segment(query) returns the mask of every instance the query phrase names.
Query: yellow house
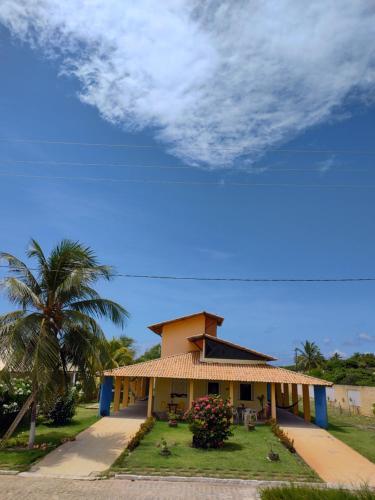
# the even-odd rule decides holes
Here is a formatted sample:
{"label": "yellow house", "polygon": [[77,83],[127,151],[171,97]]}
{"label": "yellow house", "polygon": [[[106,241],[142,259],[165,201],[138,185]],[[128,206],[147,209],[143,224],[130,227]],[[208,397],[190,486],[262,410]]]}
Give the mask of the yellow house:
{"label": "yellow house", "polygon": [[[251,408],[264,417],[267,412],[269,417],[277,419],[277,408],[288,408],[298,414],[298,384],[302,385],[304,416],[306,420],[310,420],[310,409],[309,386],[314,385],[315,415],[315,422],[322,427],[327,427],[327,412],[325,388],[332,384],[326,381],[271,365],[273,357],[222,339],[216,334],[224,319],[217,315],[203,311],[197,313],[151,325],[149,329],[161,337],[161,358],[106,371],[100,394],[100,415],[108,415],[111,404],[113,379],[115,383],[114,406],[115,412],[137,399],[148,398],[147,409],[148,416],[154,415],[163,416],[169,411],[179,410],[184,411],[190,408],[194,399],[209,394],[218,394],[231,400],[233,406],[238,409]],[[262,413],[262,396],[264,409]]]}

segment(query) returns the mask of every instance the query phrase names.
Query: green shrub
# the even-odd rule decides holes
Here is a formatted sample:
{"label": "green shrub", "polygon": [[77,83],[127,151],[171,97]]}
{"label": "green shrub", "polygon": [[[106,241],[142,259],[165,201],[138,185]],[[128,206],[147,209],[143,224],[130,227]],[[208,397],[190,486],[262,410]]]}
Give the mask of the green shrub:
{"label": "green shrub", "polygon": [[148,417],[145,422],[141,424],[140,428],[137,432],[128,443],[127,446],[127,451],[132,451],[139,445],[141,441],[144,437],[153,427],[155,422],[155,418],[151,417]]}
{"label": "green shrub", "polygon": [[281,486],[273,488],[272,487],[261,490],[260,495],[262,500],[341,500],[375,500],[375,493],[365,488],[358,491],[350,491],[342,489],[335,489],[321,488],[302,486]]}
{"label": "green shrub", "polygon": [[76,389],[72,387],[66,394],[60,395],[56,398],[49,410],[47,414],[47,418],[52,421],[53,424],[57,426],[64,425],[70,422],[75,414],[77,404],[78,396]]}
{"label": "green shrub", "polygon": [[218,448],[223,446],[225,440],[229,438],[232,434],[231,429],[232,407],[228,400],[225,400],[219,396],[215,395],[209,395],[198,399],[193,402],[192,407],[184,416],[189,423],[189,427],[193,435],[193,439],[192,443],[195,448]]}
{"label": "green shrub", "polygon": [[295,453],[294,442],[280,427],[274,419],[271,419],[266,423],[271,426],[271,430],[280,441],[291,453]]}

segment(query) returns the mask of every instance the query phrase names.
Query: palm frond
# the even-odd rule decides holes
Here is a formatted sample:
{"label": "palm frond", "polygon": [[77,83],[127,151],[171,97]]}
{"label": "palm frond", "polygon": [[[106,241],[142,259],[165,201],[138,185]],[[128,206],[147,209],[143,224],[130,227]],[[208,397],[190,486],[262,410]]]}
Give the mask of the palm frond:
{"label": "palm frond", "polygon": [[76,310],[65,310],[63,318],[62,328],[64,332],[74,330],[76,327],[89,332],[96,338],[100,340],[106,339],[104,333],[102,329],[95,319],[88,315],[83,312]]}
{"label": "palm frond", "polygon": [[104,318],[109,319],[116,325],[123,327],[126,319],[130,314],[120,305],[113,301],[106,299],[99,298],[101,299],[91,299],[79,301],[74,302],[69,305],[71,309],[79,311],[96,316],[98,318]]}
{"label": "palm frond", "polygon": [[27,256],[30,258],[36,258],[38,262],[39,266],[42,271],[46,271],[48,268],[48,263],[46,258],[39,244],[35,239],[31,239],[30,246],[27,252]]}
{"label": "palm frond", "polygon": [[0,261],[4,260],[8,263],[11,273],[26,284],[32,289],[34,293],[39,294],[41,290],[38,282],[34,275],[25,263],[20,260],[11,254],[4,252],[0,252]]}
{"label": "palm frond", "polygon": [[31,287],[19,279],[12,277],[7,277],[2,280],[0,284],[2,288],[5,288],[6,293],[10,301],[23,307],[31,306],[37,308],[41,308],[41,303],[39,298],[37,294],[33,291]]}

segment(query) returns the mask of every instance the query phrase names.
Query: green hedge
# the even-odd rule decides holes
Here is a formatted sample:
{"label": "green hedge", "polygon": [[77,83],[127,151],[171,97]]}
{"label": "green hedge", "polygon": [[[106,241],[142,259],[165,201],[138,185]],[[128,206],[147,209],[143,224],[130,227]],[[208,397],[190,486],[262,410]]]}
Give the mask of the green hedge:
{"label": "green hedge", "polygon": [[133,451],[140,443],[144,437],[153,427],[155,422],[155,418],[153,417],[148,417],[145,422],[141,424],[140,428],[130,441],[128,442],[127,447],[128,452]]}
{"label": "green hedge", "polygon": [[369,490],[365,488],[358,491],[352,491],[341,489],[335,489],[321,488],[302,486],[295,486],[283,486],[261,490],[260,495],[262,500],[341,500],[375,500],[375,492]]}

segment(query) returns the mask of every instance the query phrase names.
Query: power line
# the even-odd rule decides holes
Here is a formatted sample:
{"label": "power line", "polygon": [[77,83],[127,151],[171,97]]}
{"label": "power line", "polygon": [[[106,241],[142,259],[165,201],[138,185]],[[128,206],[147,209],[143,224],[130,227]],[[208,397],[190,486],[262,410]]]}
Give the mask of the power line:
{"label": "power line", "polygon": [[314,188],[337,189],[335,188],[356,189],[375,189],[375,184],[321,184],[281,183],[237,182],[217,181],[219,182],[166,180],[134,179],[111,178],[105,177],[90,177],[56,176],[35,175],[23,174],[16,174],[12,172],[0,172],[0,176],[5,177],[26,178],[42,180],[60,180],[86,182],[103,182],[116,183],[172,185],[202,186],[241,187],[279,187]]}
{"label": "power line", "polygon": [[[154,145],[133,144],[121,143],[98,143],[61,140],[35,139],[19,138],[21,139],[9,138],[0,138],[0,142],[17,143],[43,144],[60,145],[68,145],[88,147],[126,148],[137,149],[158,149],[158,146]],[[375,155],[375,150],[347,149],[298,149],[276,148],[267,148],[267,152],[275,152],[303,154],[340,154],[371,155]],[[238,148],[234,147],[218,147],[207,145],[209,149],[217,151],[237,151]],[[247,151],[264,152],[265,148],[246,148]],[[196,147],[191,149],[199,150],[202,148]]]}
{"label": "power line", "polygon": [[[49,160],[28,160],[0,159],[0,162],[14,164],[27,165],[60,166],[107,167],[112,167],[148,169],[197,170],[199,167],[183,165],[179,166],[173,165],[138,165],[114,162],[89,162],[71,161]],[[322,173],[326,172],[320,168],[322,167],[312,167],[288,168],[263,165],[253,167],[256,172],[254,173],[261,173],[269,171],[276,172],[310,172]],[[327,170],[335,169],[335,170],[339,169],[340,172],[369,172],[372,170],[357,168],[344,168],[337,165],[333,165]],[[220,170],[229,170],[229,167],[220,167]],[[230,170],[234,170],[231,167]]]}
{"label": "power line", "polygon": [[[193,276],[164,275],[144,274],[118,273],[114,273],[113,276],[118,277],[140,279],[163,280],[173,280],[196,281],[221,282],[238,282],[261,283],[340,283],[363,282],[375,282],[375,277],[349,277],[329,278],[325,277],[321,278],[263,278],[241,277],[215,277]],[[9,269],[9,265],[0,265],[0,268],[5,268]],[[28,268],[32,271],[38,271],[38,268]],[[52,270],[50,271],[60,271],[62,270]]]}

